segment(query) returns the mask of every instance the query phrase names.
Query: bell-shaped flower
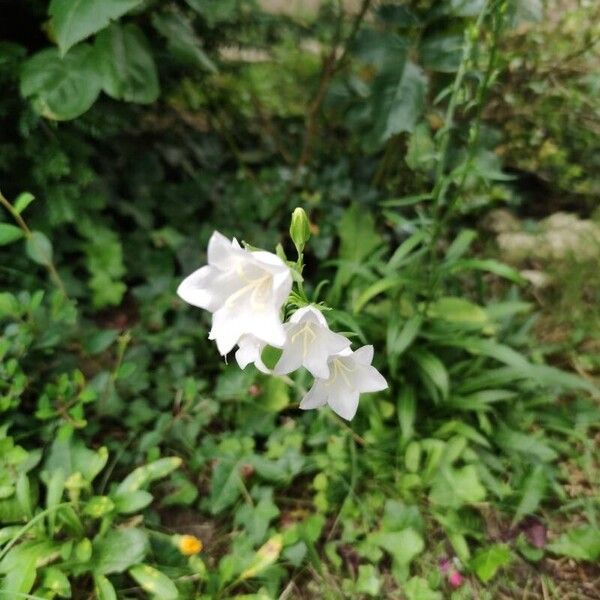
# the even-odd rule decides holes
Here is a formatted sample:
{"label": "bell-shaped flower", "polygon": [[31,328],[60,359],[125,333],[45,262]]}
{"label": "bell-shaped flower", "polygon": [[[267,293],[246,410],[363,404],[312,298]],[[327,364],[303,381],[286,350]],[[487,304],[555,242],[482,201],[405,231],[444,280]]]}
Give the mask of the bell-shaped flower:
{"label": "bell-shaped flower", "polygon": [[289,267],[277,256],[265,251],[249,251],[241,248],[236,239],[231,241],[215,230],[208,243],[208,264],[188,276],[180,285],[177,292],[184,301],[213,313],[212,327],[208,338],[216,341],[219,352],[224,355],[231,351],[243,335],[249,334],[268,344],[278,347],[283,346],[286,338],[280,316],[280,309],[291,291],[292,279]]}
{"label": "bell-shaped flower", "polygon": [[388,387],[386,380],[371,363],[373,358],[373,345],[362,347],[354,352],[348,349],[337,355],[330,357],[329,362],[329,369],[330,373],[328,379],[316,379],[313,385],[300,404],[301,409],[312,409],[328,404],[332,410],[345,419],[350,420],[354,417],[358,406],[360,393],[381,391]]}
{"label": "bell-shaped flower", "polygon": [[327,379],[329,375],[328,358],[350,347],[350,341],[345,337],[330,330],[326,320],[320,311],[316,307],[308,305],[296,311],[284,326],[287,336],[281,356],[273,371],[276,374],[287,374],[303,366],[315,377]]}
{"label": "bell-shaped flower", "polygon": [[270,371],[263,362],[261,357],[263,349],[266,345],[265,342],[252,335],[245,335],[240,338],[238,345],[239,346],[235,354],[236,361],[241,369],[245,369],[248,364],[253,363],[258,370],[266,374],[270,374]]}

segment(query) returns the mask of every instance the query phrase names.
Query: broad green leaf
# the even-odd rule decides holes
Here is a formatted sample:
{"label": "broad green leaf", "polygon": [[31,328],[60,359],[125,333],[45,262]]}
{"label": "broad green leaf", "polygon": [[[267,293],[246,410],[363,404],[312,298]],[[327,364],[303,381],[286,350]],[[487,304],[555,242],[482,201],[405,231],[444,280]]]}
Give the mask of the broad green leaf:
{"label": "broad green leaf", "polygon": [[217,1],[211,0],[186,0],[187,4],[204,18],[210,27],[222,22],[226,22],[232,20],[235,16],[239,0],[221,0]]}
{"label": "broad green leaf", "polygon": [[133,567],[128,571],[132,578],[136,580],[139,585],[150,595],[157,600],[174,600],[178,598],[178,592],[176,587],[172,580],[160,571],[148,565],[141,564]]}
{"label": "broad green leaf", "polygon": [[406,584],[403,591],[406,595],[407,600],[442,600],[443,598],[442,593],[431,589],[426,579],[414,575]]}
{"label": "broad green leaf", "polygon": [[332,304],[336,304],[343,288],[347,285],[358,270],[363,267],[363,263],[366,258],[372,255],[376,248],[380,246],[382,241],[375,227],[375,220],[369,210],[356,203],[346,210],[340,222],[338,230],[340,238],[340,246],[339,255],[341,260],[331,292],[332,299],[337,301]]}
{"label": "broad green leaf", "polygon": [[167,39],[168,48],[170,53],[179,60],[184,63],[212,73],[216,73],[218,69],[202,48],[201,42],[196,35],[193,27],[189,19],[182,12],[175,10],[171,10],[160,13],[153,13],[152,18],[152,23],[156,30]]}
{"label": "broad green leaf", "polygon": [[393,79],[387,75],[374,84],[373,123],[373,129],[369,136],[372,148],[378,148],[393,136],[403,132],[413,132],[421,117],[427,85],[427,79],[420,67],[409,61],[407,61],[402,71],[396,66]]}
{"label": "broad green leaf", "polygon": [[561,535],[558,540],[548,545],[548,549],[552,552],[559,555],[567,556],[576,560],[596,561],[600,556],[600,530],[591,525],[587,525],[572,529]]}
{"label": "broad green leaf", "polygon": [[486,583],[494,577],[500,568],[507,566],[511,561],[512,555],[508,546],[504,544],[496,544],[481,550],[472,558],[471,567],[483,583]]}
{"label": "broad green leaf", "polygon": [[35,110],[44,117],[54,120],[68,120],[76,118],[88,110],[94,103],[100,93],[101,81],[96,62],[95,52],[91,46],[83,44],[76,48],[66,56],[61,58],[57,50],[50,48],[35,54],[24,63],[21,71],[20,90],[23,98],[31,98]]}
{"label": "broad green leaf", "polygon": [[0,246],[9,244],[20,239],[24,236],[24,232],[18,227],[14,225],[5,223],[0,223]]}
{"label": "broad green leaf", "polygon": [[110,22],[119,18],[131,10],[142,4],[143,0],[51,0],[48,10],[51,20],[51,27],[62,54],[66,54],[71,47],[108,26]]}
{"label": "broad green leaf", "polygon": [[146,535],[142,530],[134,528],[111,529],[107,534],[96,539],[93,544],[93,558],[92,567],[94,574],[106,575],[112,573],[121,573],[133,565],[142,563],[148,548],[148,540]]}
{"label": "broad green leaf", "polygon": [[42,580],[42,587],[53,592],[55,594],[63,598],[71,598],[71,585],[65,573],[56,567],[48,567],[44,569]]}
{"label": "broad green leaf", "polygon": [[264,383],[262,392],[259,400],[261,409],[262,408],[269,411],[278,412],[286,408],[290,404],[289,387],[284,380],[273,377],[269,377]]}
{"label": "broad green leaf", "polygon": [[449,32],[433,33],[425,37],[421,42],[420,50],[422,63],[428,69],[441,72],[451,73],[457,70],[461,60],[463,44],[463,35]]}
{"label": "broad green leaf", "polygon": [[432,169],[435,163],[436,156],[435,152],[436,150],[434,141],[432,137],[429,125],[424,122],[420,122],[415,128],[410,138],[405,160],[411,170],[428,172]]}
{"label": "broad green leaf", "polygon": [[26,245],[26,251],[29,257],[35,262],[42,265],[49,265],[52,261],[53,251],[51,242],[44,234],[35,230],[27,240]]}
{"label": "broad green leaf", "polygon": [[458,509],[467,504],[475,504],[483,501],[486,496],[486,491],[479,479],[475,465],[466,465],[460,468],[447,467],[441,469],[435,478],[429,496],[431,502],[441,507]]}
{"label": "broad green leaf", "polygon": [[396,532],[381,531],[373,533],[368,536],[368,540],[372,543],[382,548],[390,554],[396,562],[405,565],[409,565],[414,558],[423,551],[425,545],[422,536],[410,526],[409,528]]}
{"label": "broad green leaf", "polygon": [[229,459],[222,459],[216,465],[213,471],[211,483],[210,505],[212,514],[217,514],[221,512],[236,501],[241,492],[241,487],[242,483],[239,475],[240,462]]}
{"label": "broad green leaf", "polygon": [[115,510],[121,514],[129,514],[140,511],[146,507],[152,502],[153,498],[152,494],[144,490],[135,490],[137,491],[128,492],[114,497]]}
{"label": "broad green leaf", "polygon": [[235,525],[242,527],[245,535],[249,536],[253,544],[260,544],[264,539],[271,521],[279,515],[279,510],[272,500],[272,492],[264,496],[255,505],[245,504],[237,510],[234,521]]}
{"label": "broad green leaf", "polygon": [[358,576],[355,588],[356,592],[360,594],[365,594],[372,597],[379,597],[381,587],[382,583],[378,569],[373,564],[369,564],[365,565],[360,565],[358,571]]}
{"label": "broad green leaf", "polygon": [[144,104],[152,103],[158,98],[159,90],[158,75],[149,44],[141,29],[134,25],[121,25],[115,23],[100,33],[97,37],[95,46],[102,75],[102,88],[107,94],[115,99]]}
{"label": "broad green leaf", "polygon": [[80,442],[75,440],[65,440],[57,438],[53,443],[48,457],[45,464],[45,470],[51,475],[57,471],[63,471],[65,479],[76,473],[80,473],[86,482],[91,483],[104,467],[108,459],[108,452],[106,448],[102,447],[95,451],[87,448]]}
{"label": "broad green leaf", "polygon": [[98,600],[117,600],[116,592],[111,582],[104,575],[94,574],[94,590]]}

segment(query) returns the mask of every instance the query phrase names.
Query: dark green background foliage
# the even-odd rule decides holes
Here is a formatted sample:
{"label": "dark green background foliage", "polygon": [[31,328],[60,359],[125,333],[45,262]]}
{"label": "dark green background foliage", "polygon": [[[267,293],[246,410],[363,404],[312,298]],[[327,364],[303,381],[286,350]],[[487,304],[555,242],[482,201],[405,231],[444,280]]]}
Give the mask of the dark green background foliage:
{"label": "dark green background foliage", "polygon": [[[3,3],[0,31],[0,188],[5,199],[0,218],[0,597],[73,598],[278,598],[392,598],[494,598],[498,589],[518,589],[548,555],[568,556],[585,564],[600,556],[597,502],[598,457],[593,438],[600,418],[591,368],[577,373],[535,337],[536,309],[520,271],[499,261],[476,230],[480,215],[501,202],[530,215],[572,205],[587,217],[598,194],[598,75],[585,70],[594,51],[594,8],[571,9],[565,30],[541,1],[319,2],[281,13],[281,3],[252,0],[8,0]],[[182,277],[203,262],[205,245],[213,229],[272,251],[278,243],[295,259],[287,230],[294,206],[308,211],[313,233],[305,251],[308,296],[328,304],[330,324],[352,336],[355,346],[370,342],[391,389],[362,399],[356,419],[348,427],[326,409],[302,414],[297,408],[305,376],[290,382],[224,363],[207,339],[209,316],[180,303],[174,291]],[[197,535],[204,543],[203,553],[187,558],[178,549],[181,534]],[[454,592],[438,563],[448,557],[466,579]],[[573,472],[583,473],[585,491],[572,501]],[[548,79],[548,69],[563,59],[571,64]],[[561,504],[560,518],[547,513]]]}

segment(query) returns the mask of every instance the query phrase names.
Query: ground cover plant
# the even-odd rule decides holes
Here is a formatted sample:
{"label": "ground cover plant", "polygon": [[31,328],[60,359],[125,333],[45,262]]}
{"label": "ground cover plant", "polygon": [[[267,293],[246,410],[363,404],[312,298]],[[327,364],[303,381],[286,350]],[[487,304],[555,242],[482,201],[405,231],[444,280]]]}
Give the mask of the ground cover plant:
{"label": "ground cover plant", "polygon": [[[281,3],[273,0],[88,0],[9,0],[0,25],[0,598],[155,599],[392,598],[405,599],[600,598],[598,320],[600,239],[597,208],[598,122],[598,8],[591,2],[558,3],[524,0]],[[586,240],[584,250],[545,232],[543,219],[558,210],[575,212]],[[551,250],[518,254],[513,239],[541,241]],[[509,231],[498,226],[499,207],[512,210]]]}

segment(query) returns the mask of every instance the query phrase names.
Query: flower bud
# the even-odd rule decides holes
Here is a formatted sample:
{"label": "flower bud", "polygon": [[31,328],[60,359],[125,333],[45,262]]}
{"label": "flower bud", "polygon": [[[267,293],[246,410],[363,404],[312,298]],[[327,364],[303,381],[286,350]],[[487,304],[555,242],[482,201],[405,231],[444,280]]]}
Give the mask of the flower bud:
{"label": "flower bud", "polygon": [[186,556],[192,556],[199,553],[202,550],[203,546],[202,542],[196,537],[192,535],[182,535],[180,536],[174,536],[174,540],[173,540],[181,553]]}
{"label": "flower bud", "polygon": [[310,229],[310,223],[306,213],[303,208],[297,208],[293,211],[290,228],[290,235],[299,255],[303,252],[306,243],[309,239],[311,234]]}

